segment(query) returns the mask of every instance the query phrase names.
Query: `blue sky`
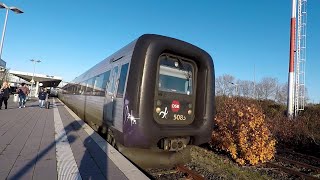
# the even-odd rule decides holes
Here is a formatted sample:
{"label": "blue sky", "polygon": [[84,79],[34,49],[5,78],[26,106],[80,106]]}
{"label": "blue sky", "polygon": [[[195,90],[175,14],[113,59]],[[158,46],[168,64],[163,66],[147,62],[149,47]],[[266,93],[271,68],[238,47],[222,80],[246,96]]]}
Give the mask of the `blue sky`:
{"label": "blue sky", "polygon": [[[99,0],[94,1],[74,0],[57,0],[53,1],[35,0],[3,0],[2,2],[9,6],[17,6],[26,13],[17,15],[11,12],[8,19],[7,28],[2,57],[7,63],[7,67],[13,70],[32,72],[33,66],[29,59],[39,59],[43,62],[36,65],[36,73],[60,76],[66,81],[71,80],[141,35],[147,33],[159,34],[177,38],[192,43],[207,51],[214,59],[216,75],[230,74],[241,80],[253,80],[255,67],[255,74],[257,82],[264,77],[277,77],[280,83],[286,83],[288,76],[289,42],[289,33],[291,13],[291,0],[246,0],[242,1],[236,0],[210,0],[202,1],[180,0],[137,0],[133,1]],[[309,97],[316,102],[320,102],[320,0],[308,0],[306,84],[309,92]],[[0,14],[0,26],[2,30],[6,10],[1,9]]]}

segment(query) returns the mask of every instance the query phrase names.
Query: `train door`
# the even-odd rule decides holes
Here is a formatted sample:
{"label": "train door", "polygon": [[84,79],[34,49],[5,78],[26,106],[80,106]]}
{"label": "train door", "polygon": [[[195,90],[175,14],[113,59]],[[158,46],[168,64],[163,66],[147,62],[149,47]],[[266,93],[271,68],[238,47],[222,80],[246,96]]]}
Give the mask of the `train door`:
{"label": "train door", "polygon": [[119,70],[119,66],[117,65],[115,65],[112,69],[109,82],[107,85],[106,102],[107,102],[106,107],[105,116],[106,114],[106,120],[109,122],[113,122],[113,120],[114,114],[113,116],[114,110],[116,93],[118,82]]}

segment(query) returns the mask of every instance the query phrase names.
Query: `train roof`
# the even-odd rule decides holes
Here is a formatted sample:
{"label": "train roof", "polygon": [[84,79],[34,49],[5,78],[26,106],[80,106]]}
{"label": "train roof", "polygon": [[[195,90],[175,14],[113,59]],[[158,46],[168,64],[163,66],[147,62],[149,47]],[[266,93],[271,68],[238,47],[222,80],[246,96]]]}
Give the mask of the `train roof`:
{"label": "train roof", "polygon": [[105,72],[105,68],[110,62],[111,61],[115,61],[125,56],[130,55],[131,58],[131,56],[137,43],[156,40],[167,41],[177,42],[181,43],[182,42],[187,46],[193,47],[194,48],[207,54],[205,51],[198,47],[187,42],[177,39],[165,36],[154,34],[143,34],[141,36],[122,48],[111,55],[102,61],[90,68],[84,73],[77,77],[71,82],[74,83],[79,83],[83,81],[84,80],[88,79],[97,75]]}
{"label": "train roof", "polygon": [[86,72],[75,78],[72,82],[77,83],[82,81],[80,80],[86,79],[92,76],[92,72],[96,72],[96,73],[100,74],[104,72],[104,67],[109,64],[110,61],[113,61],[124,56],[130,52],[132,52],[134,48],[137,41],[137,39],[135,40],[119,50],[114,53],[102,61],[95,65],[91,68],[86,71]]}

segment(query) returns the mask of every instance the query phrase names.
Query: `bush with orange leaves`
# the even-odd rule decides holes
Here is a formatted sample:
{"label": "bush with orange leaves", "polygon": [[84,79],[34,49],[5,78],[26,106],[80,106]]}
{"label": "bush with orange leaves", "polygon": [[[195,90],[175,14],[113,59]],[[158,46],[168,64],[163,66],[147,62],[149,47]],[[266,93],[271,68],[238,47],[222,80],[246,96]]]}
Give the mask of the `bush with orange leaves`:
{"label": "bush with orange leaves", "polygon": [[252,101],[239,98],[232,98],[222,97],[217,100],[217,113],[215,119],[215,129],[212,134],[212,144],[218,149],[228,152],[235,161],[241,165],[248,164],[255,165],[259,163],[263,163],[273,158],[275,153],[275,148],[276,140],[272,136],[265,122],[265,117],[261,109]]}

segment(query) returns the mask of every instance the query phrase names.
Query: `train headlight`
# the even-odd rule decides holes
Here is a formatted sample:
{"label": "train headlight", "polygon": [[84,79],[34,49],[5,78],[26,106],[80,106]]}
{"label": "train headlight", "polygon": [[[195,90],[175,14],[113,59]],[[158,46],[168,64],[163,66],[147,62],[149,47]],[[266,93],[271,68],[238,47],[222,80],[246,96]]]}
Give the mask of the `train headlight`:
{"label": "train headlight", "polygon": [[191,115],[192,114],[192,110],[188,110],[188,114]]}
{"label": "train headlight", "polygon": [[161,109],[162,108],[157,107],[156,110],[157,113],[160,113]]}

